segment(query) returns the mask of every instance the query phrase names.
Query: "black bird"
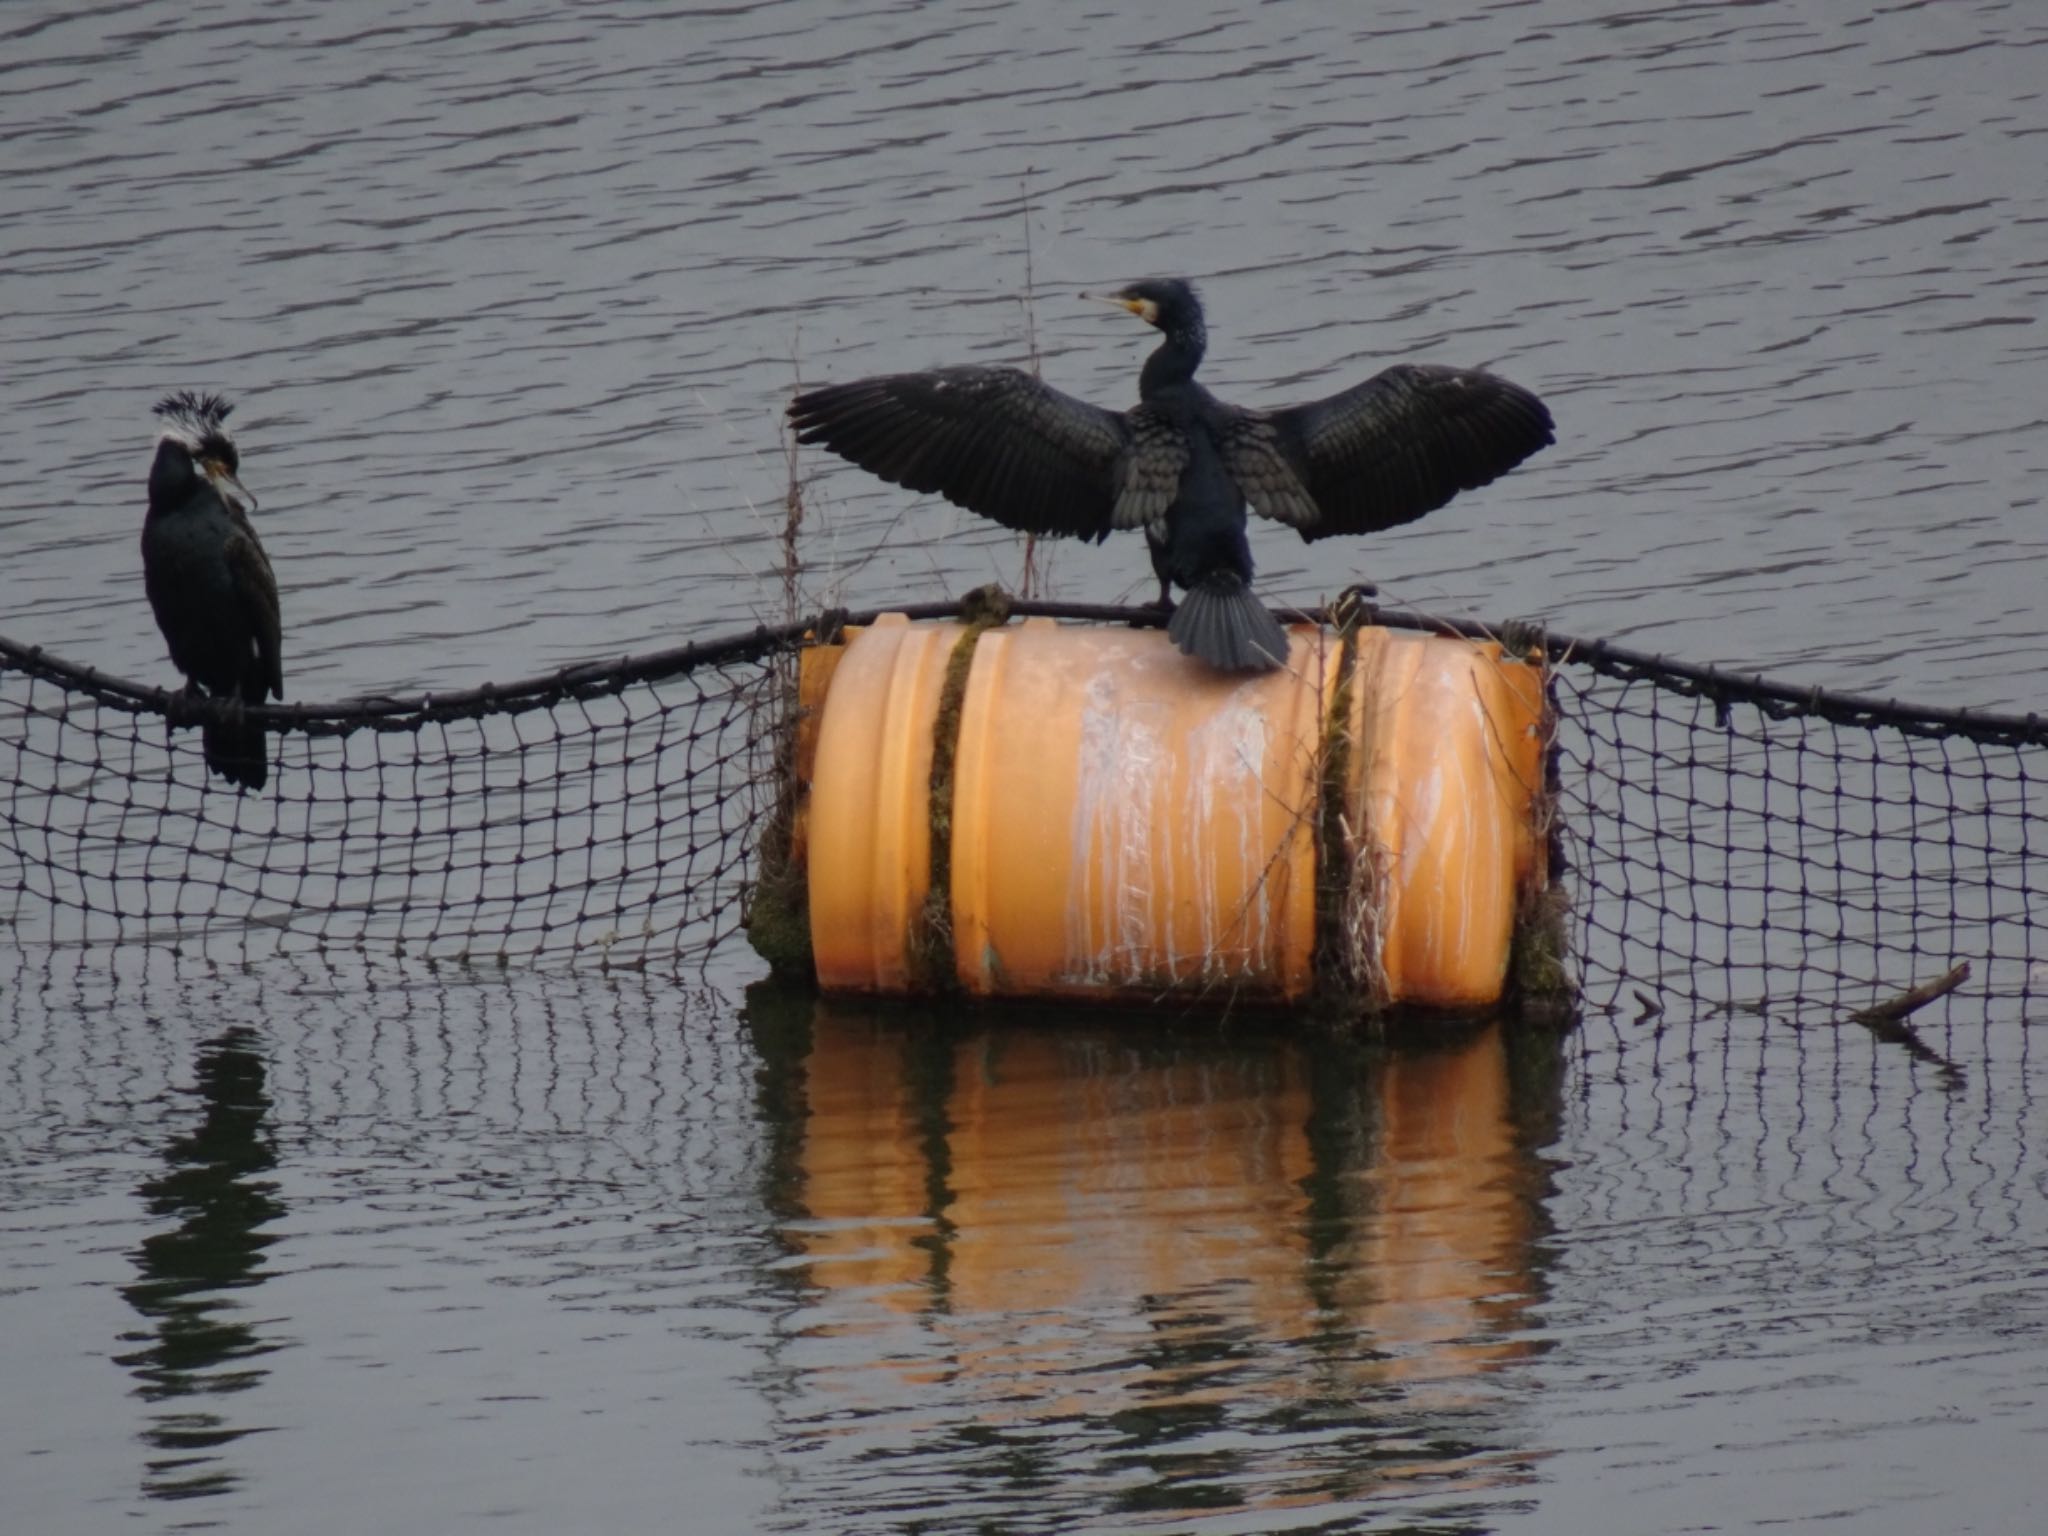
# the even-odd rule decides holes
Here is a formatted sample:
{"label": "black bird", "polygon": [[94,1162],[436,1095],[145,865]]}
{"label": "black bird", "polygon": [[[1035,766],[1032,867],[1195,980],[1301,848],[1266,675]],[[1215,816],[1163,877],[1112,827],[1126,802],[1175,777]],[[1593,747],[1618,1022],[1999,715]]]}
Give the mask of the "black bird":
{"label": "black bird", "polygon": [[[280,610],[275,576],[247,514],[257,503],[237,478],[240,455],[224,423],[233,407],[220,396],[180,392],[168,396],[153,409],[162,422],[148,485],[148,508],[141,539],[146,592],[174,664],[186,676],[188,689],[249,704],[261,703],[267,694],[282,698]],[[264,730],[251,724],[221,723],[203,727],[203,753],[209,769],[238,786],[261,790],[267,780],[267,748]]]}
{"label": "black bird", "polygon": [[821,444],[891,483],[944,498],[1020,531],[1102,540],[1114,529],[1144,529],[1166,608],[1175,584],[1188,592],[1168,631],[1183,651],[1223,670],[1268,670],[1286,658],[1285,633],[1254,595],[1245,506],[1295,528],[1305,540],[1390,529],[1442,506],[1458,492],[1487,484],[1554,440],[1551,414],[1531,392],[1483,371],[1404,363],[1327,399],[1269,411],[1248,410],[1220,402],[1193,378],[1207,346],[1202,306],[1188,282],[1171,279],[1137,282],[1113,294],[1083,294],[1124,306],[1165,334],[1140,373],[1138,406],[1119,414],[1075,399],[1016,369],[974,366],[875,377],[798,394],[788,409],[800,442]]}

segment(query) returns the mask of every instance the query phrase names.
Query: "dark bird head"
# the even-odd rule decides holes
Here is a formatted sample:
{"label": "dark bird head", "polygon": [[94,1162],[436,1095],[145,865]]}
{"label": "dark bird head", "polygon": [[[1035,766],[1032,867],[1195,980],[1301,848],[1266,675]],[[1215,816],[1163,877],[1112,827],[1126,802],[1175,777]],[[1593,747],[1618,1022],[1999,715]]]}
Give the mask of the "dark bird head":
{"label": "dark bird head", "polygon": [[1140,380],[1140,395],[1150,399],[1156,391],[1174,388],[1190,380],[1206,351],[1206,333],[1202,307],[1193,285],[1182,279],[1152,279],[1133,283],[1113,293],[1083,293],[1082,297],[1105,301],[1127,309],[1163,332],[1164,340],[1147,361]]}
{"label": "dark bird head", "polygon": [[1182,279],[1151,279],[1134,283],[1112,293],[1084,293],[1082,297],[1100,300],[1124,307],[1169,336],[1200,336],[1204,331],[1203,310],[1194,286]]}
{"label": "dark bird head", "polygon": [[163,398],[153,409],[160,422],[157,453],[150,480],[152,507],[180,504],[203,480],[232,505],[254,511],[257,501],[238,480],[239,454],[225,421],[234,407],[220,395],[180,391]]}

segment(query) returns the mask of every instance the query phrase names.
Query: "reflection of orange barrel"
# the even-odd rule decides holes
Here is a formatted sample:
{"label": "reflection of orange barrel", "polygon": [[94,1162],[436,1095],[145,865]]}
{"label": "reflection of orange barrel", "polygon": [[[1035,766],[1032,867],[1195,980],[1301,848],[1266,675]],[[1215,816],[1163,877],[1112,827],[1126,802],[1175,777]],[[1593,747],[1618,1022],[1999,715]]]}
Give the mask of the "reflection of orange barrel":
{"label": "reflection of orange barrel", "polygon": [[[1171,1345],[1187,1332],[1303,1344],[1314,1333],[1372,1344],[1317,1354],[1320,1393],[1345,1393],[1367,1419],[1414,1421],[1417,1410],[1481,1407],[1489,1396],[1471,1382],[1533,1347],[1518,1325],[1535,1291],[1531,1247],[1541,1173],[1517,1126],[1513,1054],[1499,1025],[1452,1033],[1440,1046],[1360,1057],[1250,1032],[1119,1053],[1107,1032],[1007,1024],[951,1036],[825,1001],[807,1015],[803,1053],[789,1057],[795,1110],[783,1243],[806,1263],[803,1333],[866,1334],[837,1373],[848,1396],[877,1410],[899,1389],[957,1391],[989,1425],[1104,1414],[1125,1406],[1292,1397],[1301,1383],[1261,1369],[1244,1375]],[[887,1313],[921,1315],[912,1331],[876,1338]],[[748,1009],[759,1020],[788,1005],[762,995]],[[1400,1458],[1374,1465],[1375,1477],[1406,1476]],[[1522,1059],[1557,1061],[1556,1036]],[[1132,1355],[1133,1325],[1159,1348]]]}
{"label": "reflection of orange barrel", "polygon": [[[816,978],[826,989],[895,992],[934,980],[918,946],[937,944],[949,978],[976,995],[1153,996],[1166,991],[1297,1001],[1334,965],[1378,1002],[1472,1007],[1496,1001],[1504,988],[1518,896],[1536,871],[1542,689],[1540,672],[1487,643],[1360,629],[1348,660],[1336,634],[1296,625],[1288,668],[1254,676],[1223,676],[1182,657],[1159,632],[1065,626],[1042,620],[978,631],[885,618],[853,635],[827,676],[802,822]],[[1342,806],[1324,809],[1323,789],[1341,783]]]}

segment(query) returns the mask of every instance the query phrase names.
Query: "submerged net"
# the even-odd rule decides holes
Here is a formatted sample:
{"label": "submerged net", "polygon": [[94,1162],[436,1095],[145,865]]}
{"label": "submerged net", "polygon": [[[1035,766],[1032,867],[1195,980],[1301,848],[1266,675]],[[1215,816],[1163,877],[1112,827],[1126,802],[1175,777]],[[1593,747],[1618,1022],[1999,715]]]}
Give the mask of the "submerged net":
{"label": "submerged net", "polygon": [[[774,804],[777,750],[794,655],[811,626],[796,624],[471,693],[249,711],[274,728],[270,789],[244,796],[207,778],[193,722],[214,706],[107,677],[0,640],[0,934],[22,949],[148,943],[226,963],[337,950],[476,965],[547,960],[680,971],[732,952]],[[2048,984],[2048,892],[2040,867],[2048,727],[2032,718],[1975,716],[1796,690],[1552,636],[1536,638],[1553,659],[1558,873],[1572,910],[1572,965],[1584,1008],[1652,1018],[1674,1011],[1836,1018],[1945,978],[1952,986],[1919,1018],[2024,1020]],[[1148,612],[1016,603],[1015,612],[1148,623]],[[1378,621],[1476,635],[1480,627],[1383,612]],[[950,603],[903,610],[918,618],[954,616]]]}

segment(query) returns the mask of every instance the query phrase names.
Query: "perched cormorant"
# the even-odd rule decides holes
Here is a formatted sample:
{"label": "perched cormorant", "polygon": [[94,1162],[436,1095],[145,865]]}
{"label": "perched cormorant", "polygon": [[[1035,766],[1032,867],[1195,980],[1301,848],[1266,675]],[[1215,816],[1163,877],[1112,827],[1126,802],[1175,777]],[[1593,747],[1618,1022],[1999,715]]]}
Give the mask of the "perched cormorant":
{"label": "perched cormorant", "polygon": [[[180,392],[168,396],[153,409],[162,422],[148,485],[148,509],[141,539],[146,592],[175,666],[186,675],[188,688],[254,705],[270,694],[282,698],[280,610],[275,576],[246,512],[257,504],[238,479],[239,453],[224,423],[233,407],[219,396]],[[267,779],[267,746],[261,727],[221,722],[203,727],[203,752],[208,768],[236,785],[261,790]]]}
{"label": "perched cormorant", "polygon": [[887,481],[944,498],[1020,531],[1100,540],[1116,529],[1144,529],[1166,608],[1175,584],[1188,592],[1168,631],[1181,650],[1223,670],[1267,670],[1287,656],[1284,631],[1252,593],[1245,506],[1295,528],[1305,540],[1373,532],[1408,522],[1501,475],[1553,440],[1551,414],[1534,394],[1486,372],[1417,364],[1396,365],[1340,395],[1272,411],[1247,410],[1219,401],[1193,378],[1207,345],[1202,307],[1188,282],[1171,279],[1137,282],[1113,294],[1085,294],[1124,306],[1165,334],[1141,371],[1138,406],[1119,414],[1075,399],[1016,369],[968,366],[869,378],[799,394],[788,408],[799,442],[821,444]]}

